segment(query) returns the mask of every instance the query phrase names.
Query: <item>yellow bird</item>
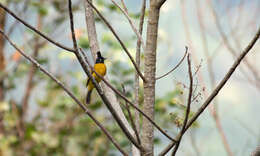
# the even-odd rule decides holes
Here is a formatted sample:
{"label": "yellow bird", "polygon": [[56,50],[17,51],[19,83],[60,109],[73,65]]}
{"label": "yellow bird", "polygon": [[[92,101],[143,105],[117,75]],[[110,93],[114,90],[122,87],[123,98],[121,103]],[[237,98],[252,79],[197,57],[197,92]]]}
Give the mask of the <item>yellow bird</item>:
{"label": "yellow bird", "polygon": [[[106,64],[105,66],[104,62],[106,58],[102,57],[101,53],[100,52],[99,50],[97,53],[96,63],[95,61],[94,68],[95,72],[94,73],[92,70],[92,75],[98,83],[101,81],[101,77],[100,79],[96,74],[95,71],[96,72],[103,77],[106,75]],[[89,104],[91,100],[91,94],[94,88],[94,86],[91,80],[89,79],[91,78],[88,78],[87,83],[86,85],[88,90],[87,92],[86,103]]]}

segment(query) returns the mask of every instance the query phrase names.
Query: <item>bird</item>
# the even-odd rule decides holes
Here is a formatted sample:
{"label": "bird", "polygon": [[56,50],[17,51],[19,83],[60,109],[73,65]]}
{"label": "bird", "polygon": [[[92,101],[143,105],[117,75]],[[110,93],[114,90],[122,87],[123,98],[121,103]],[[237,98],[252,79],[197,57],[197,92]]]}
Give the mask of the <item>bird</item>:
{"label": "bird", "polygon": [[[94,66],[95,73],[94,71],[92,71],[92,75],[98,83],[102,80],[101,79],[98,75],[96,75],[97,72],[100,76],[104,77],[106,74],[106,64],[105,66],[104,62],[106,58],[105,58],[102,56],[100,51],[97,52],[97,56]],[[88,78],[86,86],[87,86],[87,93],[86,100],[86,104],[89,104],[91,100],[91,94],[94,88],[94,85],[90,79],[91,78]]]}

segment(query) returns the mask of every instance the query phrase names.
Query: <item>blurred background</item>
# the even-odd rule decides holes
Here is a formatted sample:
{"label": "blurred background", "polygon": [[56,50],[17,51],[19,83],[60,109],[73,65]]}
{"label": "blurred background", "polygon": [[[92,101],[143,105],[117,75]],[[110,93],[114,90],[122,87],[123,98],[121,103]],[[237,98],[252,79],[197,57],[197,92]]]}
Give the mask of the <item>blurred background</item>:
{"label": "blurred background", "polygon": [[[115,148],[89,117],[85,115],[67,94],[56,84],[27,61],[0,36],[0,155],[6,156],[19,155],[57,155],[67,155],[71,156],[86,155],[120,155]],[[192,68],[194,75],[195,92],[193,96],[192,111],[191,116],[197,110],[214,88],[224,76],[236,58],[248,44],[253,37],[260,24],[260,0],[167,0],[161,10],[160,17],[157,56],[157,76],[160,76],[173,68],[181,59],[185,52],[185,46],[189,47],[192,60]],[[249,155],[260,142],[260,119],[259,115],[260,107],[260,45],[258,41],[246,58],[206,111],[202,114],[194,125],[184,136],[177,155],[190,156],[223,156],[230,155],[242,156]],[[32,56],[70,88],[76,96],[84,102],[86,91],[86,76],[74,55],[54,46],[27,28],[0,8],[0,28],[22,49],[28,54]],[[0,0],[0,2],[26,21],[55,40],[69,47],[73,47],[69,24],[67,0]],[[179,132],[184,118],[189,84],[187,63],[185,59],[180,67],[166,77],[158,80],[156,84],[156,90],[155,121],[166,130],[173,137]],[[112,84],[118,89],[122,91],[121,84],[125,86],[127,97],[133,101],[134,79],[134,69],[121,47],[104,23],[96,15],[96,22],[98,39],[102,53],[107,59],[106,63],[108,70],[107,76]],[[135,57],[137,38],[127,20],[120,10],[109,0],[97,0],[93,2],[110,22],[129,49],[133,57]],[[125,137],[100,99],[94,91],[92,104],[88,106],[100,122],[102,122],[118,141],[125,150],[131,152],[131,145]],[[73,7],[77,41],[91,59],[86,27],[83,0],[73,0]],[[126,0],[125,2],[134,23],[138,28],[142,0]],[[170,142],[155,129],[155,156]],[[144,25],[143,39],[145,39],[147,22],[147,12]],[[141,57],[141,69],[143,64],[143,51]],[[139,101],[142,105],[142,89]]]}

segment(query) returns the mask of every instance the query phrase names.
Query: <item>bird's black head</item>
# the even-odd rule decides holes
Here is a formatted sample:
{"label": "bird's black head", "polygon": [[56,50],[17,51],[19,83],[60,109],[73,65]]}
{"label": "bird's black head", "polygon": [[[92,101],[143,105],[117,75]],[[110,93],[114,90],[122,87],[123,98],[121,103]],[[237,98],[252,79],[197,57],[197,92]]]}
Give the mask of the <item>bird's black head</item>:
{"label": "bird's black head", "polygon": [[99,50],[97,53],[96,63],[104,63],[104,60],[107,58],[102,57],[101,52]]}

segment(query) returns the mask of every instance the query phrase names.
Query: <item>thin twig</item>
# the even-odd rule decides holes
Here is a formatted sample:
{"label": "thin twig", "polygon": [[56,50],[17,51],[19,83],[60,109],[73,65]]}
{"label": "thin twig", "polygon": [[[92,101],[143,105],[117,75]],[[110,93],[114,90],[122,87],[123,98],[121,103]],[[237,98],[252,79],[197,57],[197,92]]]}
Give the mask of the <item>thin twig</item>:
{"label": "thin twig", "polygon": [[[134,103],[136,107],[138,107],[140,106],[139,97],[140,87],[139,80],[139,76],[136,70],[135,72],[134,89]],[[145,15],[146,5],[146,0],[142,0],[142,5],[140,13],[139,28],[139,32],[141,35],[142,37],[143,29],[144,19]],[[137,40],[136,51],[136,55],[135,59],[138,68],[140,69],[140,61],[141,45],[141,41],[139,40]],[[136,110],[134,110],[135,120],[136,128],[137,126],[137,131],[140,132],[140,113]],[[134,154],[135,151],[135,148],[133,146],[132,150]],[[139,154],[137,151],[137,155],[138,154],[140,155],[140,151]]]}
{"label": "thin twig", "polygon": [[77,58],[85,72],[90,79],[97,91],[100,96],[114,118],[115,119],[122,130],[122,131],[126,136],[135,146],[141,150],[143,150],[143,148],[142,148],[131,134],[120,118],[115,110],[107,98],[99,85],[94,78],[91,73],[88,69],[86,64],[85,64],[84,60],[81,55],[78,49],[78,48],[74,31],[74,25],[72,9],[72,5],[71,0],[68,0],[68,4],[70,20],[70,24],[72,36],[75,54],[77,57]]}
{"label": "thin twig", "polygon": [[138,73],[140,77],[141,77],[144,82],[146,82],[145,78],[138,67],[130,53],[122,41],[116,33],[112,26],[111,25],[98,10],[91,2],[90,4],[89,0],[86,0],[86,2],[88,2],[88,3],[96,12],[99,16],[104,22],[111,31],[118,41],[119,42],[121,46],[124,50],[130,59],[135,68],[135,69]]}
{"label": "thin twig", "polygon": [[[99,74],[96,72],[90,64],[88,60],[87,61],[86,59],[87,63],[92,70],[106,85],[110,88],[118,95],[123,99],[126,101],[134,108],[140,113],[148,120],[163,134],[168,138],[174,142],[176,141],[171,137],[159,126],[148,116],[140,109],[136,106],[129,100],[128,99],[128,98],[124,96],[121,92],[116,89],[108,82]],[[81,48],[79,49],[83,52],[82,53],[84,52]]]}
{"label": "thin twig", "polygon": [[187,45],[185,48],[186,50],[184,55],[177,65],[169,71],[161,76],[157,77],[156,80],[158,80],[166,76],[172,72],[176,69],[178,68],[185,58],[187,54],[188,49]]}
{"label": "thin twig", "polygon": [[63,49],[71,52],[75,52],[74,50],[59,43],[53,40],[49,37],[40,31],[38,30],[34,27],[29,24],[20,18],[14,13],[6,7],[1,3],[0,4],[0,8],[4,9],[7,12],[17,20],[19,21],[27,27],[32,30],[36,33],[44,38],[55,45]]}
{"label": "thin twig", "polygon": [[193,90],[193,80],[191,68],[190,56],[188,53],[187,59],[188,65],[189,81],[190,79],[189,93],[188,97],[187,106],[185,117],[183,124],[183,126],[179,135],[178,141],[177,142],[173,151],[172,156],[176,156],[175,155],[177,151],[183,135],[184,135],[185,131],[185,127],[186,127],[189,116],[190,111],[190,107],[192,98]]}
{"label": "thin twig", "polygon": [[[137,139],[138,143],[141,144],[141,140],[138,133],[136,126],[136,123],[135,125],[134,120],[131,112],[129,106],[128,102],[125,100],[125,107],[128,113],[129,117],[131,123]],[[126,96],[126,93],[124,85],[122,84],[123,92]]]}
{"label": "thin twig", "polygon": [[139,41],[140,40],[142,45],[143,51],[145,48],[145,46],[141,35],[138,31],[134,24],[133,25],[133,21],[132,21],[130,16],[129,15],[128,11],[124,2],[124,0],[121,0],[121,2],[123,6],[123,8],[120,7],[119,4],[117,4],[114,0],[110,0],[114,3],[113,4],[117,6],[123,14],[124,14],[133,30],[136,35]]}
{"label": "thin twig", "polygon": [[9,43],[23,56],[32,63],[44,73],[59,85],[80,107],[96,124],[105,134],[108,138],[116,147],[122,154],[126,156],[128,155],[120,146],[115,140],[112,136],[99,121],[95,119],[95,118],[89,110],[82,104],[68,88],[52,74],[45,69],[34,59],[28,55],[26,54],[20,49],[10,40],[8,36],[6,36],[4,32],[1,29],[0,32]]}
{"label": "thin twig", "polygon": [[[190,127],[207,107],[216,96],[226,83],[234,72],[243,59],[248,53],[252,48],[256,42],[259,38],[260,34],[260,27],[259,27],[257,32],[254,37],[248,45],[244,50],[239,56],[233,64],[225,76],[217,86],[212,92],[208,98],[207,98],[203,104],[193,116],[189,121],[186,126],[185,131],[187,131]],[[161,155],[165,155],[175,144],[175,142],[171,142],[160,154]]]}

